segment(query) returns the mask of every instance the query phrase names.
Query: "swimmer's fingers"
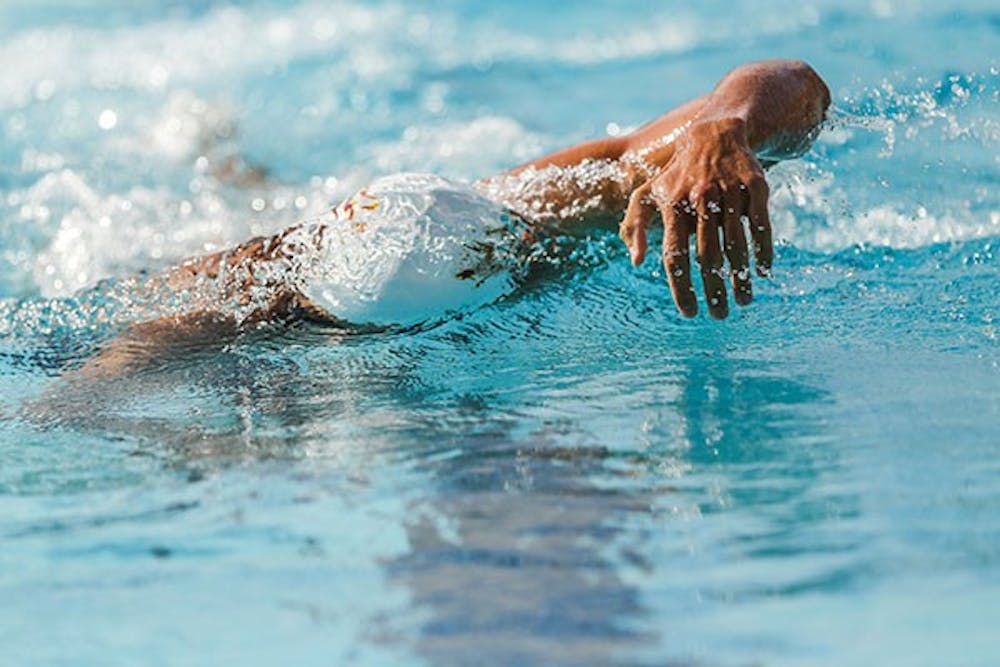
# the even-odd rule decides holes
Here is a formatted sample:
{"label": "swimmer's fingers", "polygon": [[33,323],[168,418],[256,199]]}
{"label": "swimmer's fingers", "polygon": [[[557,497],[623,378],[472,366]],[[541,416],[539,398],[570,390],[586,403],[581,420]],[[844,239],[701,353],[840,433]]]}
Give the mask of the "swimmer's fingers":
{"label": "swimmer's fingers", "polygon": [[738,305],[748,305],[752,300],[752,287],[750,278],[748,249],[742,220],[743,212],[746,208],[747,192],[745,185],[733,190],[731,189],[725,193],[722,213],[723,219],[724,251],[730,266],[731,280],[734,292],[734,299]]}
{"label": "swimmer's fingers", "polygon": [[719,230],[722,223],[722,200],[718,188],[713,185],[692,192],[691,199],[696,202],[695,207],[697,218],[697,256],[705,294],[711,316],[717,319],[724,319],[728,314],[728,301],[723,276],[723,262],[719,236]]}
{"label": "swimmer's fingers", "polygon": [[654,205],[650,198],[650,181],[633,191],[624,217],[619,227],[619,235],[628,248],[632,264],[636,267],[643,262],[647,249],[647,238],[646,229],[656,210]]}
{"label": "swimmer's fingers", "polygon": [[770,275],[773,258],[773,251],[772,230],[768,212],[768,203],[769,189],[762,173],[752,177],[746,185],[749,193],[749,200],[746,210],[749,220],[751,235],[753,241],[756,264],[756,271],[759,276],[766,277]]}
{"label": "swimmer's fingers", "polygon": [[680,313],[688,318],[694,316],[698,309],[696,296],[691,281],[690,256],[690,235],[694,225],[693,211],[687,202],[672,201],[663,190],[658,192],[654,188],[654,196],[662,218],[664,230],[663,247],[663,262],[674,301]]}

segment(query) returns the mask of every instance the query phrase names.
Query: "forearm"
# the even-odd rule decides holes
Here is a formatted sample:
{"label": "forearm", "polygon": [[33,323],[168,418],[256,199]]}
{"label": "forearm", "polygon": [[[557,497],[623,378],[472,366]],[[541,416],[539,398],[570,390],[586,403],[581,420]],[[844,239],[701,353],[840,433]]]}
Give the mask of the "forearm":
{"label": "forearm", "polygon": [[799,61],[765,61],[740,66],[724,77],[712,92],[678,107],[626,136],[585,142],[539,158],[503,174],[480,181],[478,185],[490,195],[531,219],[540,222],[588,222],[598,218],[617,218],[625,209],[632,191],[670,161],[679,139],[695,124],[721,122],[737,127],[752,150],[762,158],[771,161],[801,154],[809,145],[829,103],[829,92],[822,80],[808,65]]}
{"label": "forearm", "polygon": [[[830,103],[830,93],[825,83],[811,67],[802,61],[774,60],[746,64],[735,69],[723,77],[712,92],[697,101],[701,105],[690,120],[694,123],[721,121],[737,121],[743,125],[746,142],[754,153],[763,158],[782,159],[799,155],[808,149]],[[632,144],[641,148],[657,141],[664,131],[655,123],[640,129],[629,139]]]}
{"label": "forearm", "polygon": [[490,198],[501,203],[536,224],[553,224],[588,221],[613,215],[624,209],[634,185],[633,173],[621,159],[627,147],[626,137],[595,140],[578,144],[527,163],[509,171],[478,181],[475,185]]}
{"label": "forearm", "polygon": [[273,236],[254,238],[226,250],[191,258],[162,272],[135,281],[131,288],[137,307],[134,318],[138,323],[161,318],[188,318],[193,314],[231,318],[242,328],[284,317],[298,309],[301,301],[293,283],[294,248],[289,248],[285,238],[300,229],[302,225],[294,225]]}

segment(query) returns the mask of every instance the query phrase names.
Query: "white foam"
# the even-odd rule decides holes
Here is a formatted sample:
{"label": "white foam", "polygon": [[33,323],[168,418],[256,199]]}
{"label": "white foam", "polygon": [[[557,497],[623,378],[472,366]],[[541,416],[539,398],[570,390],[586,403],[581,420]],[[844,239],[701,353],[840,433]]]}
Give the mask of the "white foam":
{"label": "white foam", "polygon": [[[369,75],[381,69],[376,62],[379,58],[359,47],[349,48],[354,42],[386,41],[378,37],[385,24],[398,25],[405,18],[399,9],[368,8],[362,4],[339,3],[334,13],[327,3],[308,3],[286,10],[260,10],[223,7],[191,20],[174,19],[144,23],[126,28],[53,28],[20,32],[0,46],[0,71],[4,71],[4,85],[0,87],[0,106],[24,104],[33,97],[39,80],[56,92],[91,86],[99,88],[132,87],[159,91],[169,84],[215,81],[247,72],[253,73],[338,47],[366,56],[353,59],[355,65],[364,65],[359,74]],[[318,28],[333,19],[333,30],[323,31]]]}
{"label": "white foam", "polygon": [[43,296],[65,296],[106,277],[134,272],[165,263],[201,249],[203,244],[222,235],[224,205],[207,192],[194,201],[179,201],[167,190],[136,187],[122,194],[103,195],[94,190],[73,170],[63,170],[45,176],[25,193],[24,200],[29,207],[35,202],[42,204],[48,215],[58,221],[51,240],[34,261],[33,278]]}
{"label": "white foam", "polygon": [[980,213],[963,210],[930,211],[925,205],[897,201],[888,190],[885,203],[863,208],[852,204],[852,195],[832,173],[811,171],[805,163],[785,163],[772,170],[771,216],[776,236],[804,249],[822,252],[836,251],[855,245],[864,244],[897,248],[916,248],[942,242],[961,241],[1000,235],[1000,210],[995,209]]}
{"label": "white foam", "polygon": [[230,139],[234,134],[235,122],[231,111],[223,105],[210,103],[186,89],[180,89],[172,93],[157,118],[148,131],[149,144],[158,152],[175,160],[191,159],[211,150],[220,143]]}
{"label": "white foam", "polygon": [[326,2],[315,1],[282,8],[224,6],[193,18],[152,21],[126,27],[97,28],[63,27],[22,31],[0,44],[0,108],[21,106],[33,100],[88,86],[104,89],[127,87],[158,91],[172,87],[214,82],[282,67],[299,59],[320,55],[338,65],[329,69],[328,85],[335,88],[362,81],[367,88],[377,82],[404,84],[418,69],[510,60],[539,60],[549,63],[590,64],[685,51],[707,42],[722,42],[738,34],[745,39],[748,26],[757,36],[776,34],[810,24],[812,13],[798,8],[759,16],[752,26],[732,21],[708,25],[694,12],[671,11],[668,15],[617,15],[614,31],[605,26],[575,26],[570,15],[565,28],[552,31],[528,31],[486,20],[459,23],[447,9],[419,13],[402,3]]}
{"label": "white foam", "polygon": [[467,122],[445,123],[437,125],[416,125],[408,127],[398,141],[383,143],[373,148],[373,161],[379,174],[418,170],[446,175],[488,175],[488,169],[497,171],[516,163],[526,161],[542,152],[543,138],[525,129],[521,124],[511,118],[498,116],[486,116]]}
{"label": "white foam", "polygon": [[[12,193],[12,199],[19,203],[18,222],[50,236],[30,261],[29,274],[37,291],[47,297],[67,296],[104,278],[125,276],[170,265],[186,257],[221,248],[256,235],[272,233],[296,220],[324,209],[327,201],[350,182],[339,182],[330,189],[321,180],[306,187],[274,186],[250,192],[226,194],[210,181],[198,194],[182,199],[166,188],[134,187],[123,193],[101,193],[91,186],[75,171],[66,169],[45,175],[30,188]],[[259,200],[262,209],[258,214],[250,207]]]}

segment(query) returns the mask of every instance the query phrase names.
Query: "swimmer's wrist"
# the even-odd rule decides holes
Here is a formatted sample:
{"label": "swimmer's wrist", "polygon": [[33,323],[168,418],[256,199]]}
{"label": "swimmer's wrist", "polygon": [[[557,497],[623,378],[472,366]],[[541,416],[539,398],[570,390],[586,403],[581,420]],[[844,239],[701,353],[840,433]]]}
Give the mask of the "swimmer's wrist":
{"label": "swimmer's wrist", "polygon": [[697,115],[666,133],[650,137],[647,133],[639,131],[627,137],[626,147],[619,161],[623,170],[627,173],[631,187],[635,187],[655,176],[661,169],[671,161],[678,150],[689,147],[692,142],[702,143],[706,142],[745,146],[754,151],[750,138],[748,118],[739,114],[725,114],[713,113],[708,116]]}
{"label": "swimmer's wrist", "polygon": [[749,121],[744,115],[736,114],[714,114],[710,117],[700,118],[693,121],[685,139],[689,141],[694,137],[710,137],[746,146],[751,150],[756,150],[755,141]]}
{"label": "swimmer's wrist", "polygon": [[626,175],[629,189],[633,189],[654,176],[664,165],[670,161],[675,151],[674,142],[685,129],[689,122],[664,134],[650,135],[647,131],[639,130],[625,137],[624,148],[617,161]]}

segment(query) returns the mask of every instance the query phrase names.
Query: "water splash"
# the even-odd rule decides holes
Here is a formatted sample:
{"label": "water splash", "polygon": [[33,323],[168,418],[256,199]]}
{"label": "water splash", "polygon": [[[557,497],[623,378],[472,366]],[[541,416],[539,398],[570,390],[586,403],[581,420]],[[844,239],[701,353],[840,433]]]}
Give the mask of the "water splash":
{"label": "water splash", "polygon": [[555,224],[592,218],[603,211],[612,210],[627,200],[631,179],[625,168],[617,161],[597,159],[585,159],[578,164],[564,167],[554,165],[538,168],[532,166],[515,173],[506,173],[483,180],[476,185],[489,198],[539,223]]}
{"label": "water splash", "polygon": [[988,184],[995,169],[992,158],[1000,141],[996,111],[1000,78],[993,71],[988,76],[951,74],[933,83],[922,79],[904,89],[887,83],[846,96],[834,106],[812,153],[803,160],[780,164],[771,170],[773,219],[780,237],[807,250],[832,251],[859,244],[909,249],[943,242],[1000,236],[1000,210]]}
{"label": "water splash", "polygon": [[856,128],[880,134],[882,138],[883,148],[879,151],[878,156],[883,158],[892,156],[895,147],[896,139],[895,131],[896,123],[891,119],[879,116],[867,116],[851,113],[836,105],[831,105],[827,112],[826,118],[821,127],[821,131],[829,133],[838,138],[851,128]]}

